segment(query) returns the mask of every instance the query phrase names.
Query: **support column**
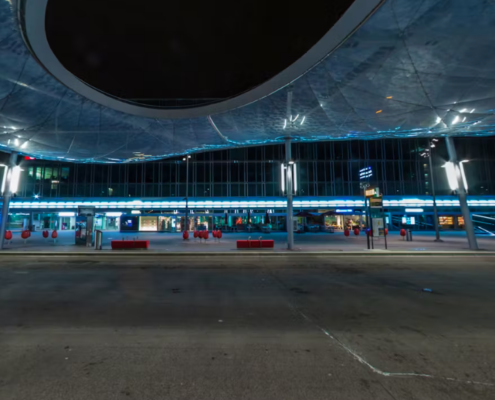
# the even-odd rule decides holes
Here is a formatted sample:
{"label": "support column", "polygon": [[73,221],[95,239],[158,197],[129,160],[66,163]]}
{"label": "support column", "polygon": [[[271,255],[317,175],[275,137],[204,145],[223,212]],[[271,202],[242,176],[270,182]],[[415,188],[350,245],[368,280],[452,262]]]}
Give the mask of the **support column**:
{"label": "support column", "polygon": [[0,249],[4,249],[4,238],[8,219],[10,202],[12,195],[11,189],[12,173],[17,161],[17,152],[12,152],[10,156],[9,162],[6,168],[5,181],[5,186],[3,195],[2,214],[0,228]]}
{"label": "support column", "polygon": [[458,188],[457,193],[458,196],[462,214],[464,219],[465,228],[469,244],[470,250],[479,250],[476,237],[474,231],[474,226],[472,222],[471,215],[467,202],[467,194],[462,177],[460,170],[459,163],[453,139],[452,137],[446,137],[446,142],[450,160],[454,165],[456,173],[457,183]]}
{"label": "support column", "polygon": [[287,168],[285,169],[286,173],[286,182],[287,204],[287,227],[288,249],[292,251],[294,246],[293,213],[293,186],[292,167],[289,163],[292,157],[291,154],[291,138],[286,138],[285,146],[286,158],[286,164]]}

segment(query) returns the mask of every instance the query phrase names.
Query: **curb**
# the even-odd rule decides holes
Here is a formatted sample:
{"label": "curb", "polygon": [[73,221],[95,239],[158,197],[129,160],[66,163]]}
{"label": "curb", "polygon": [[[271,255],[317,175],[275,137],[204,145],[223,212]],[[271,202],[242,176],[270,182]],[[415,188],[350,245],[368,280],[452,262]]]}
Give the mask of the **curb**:
{"label": "curb", "polygon": [[274,257],[323,257],[327,256],[338,257],[402,257],[406,256],[411,257],[433,256],[442,257],[462,256],[469,257],[495,257],[495,252],[481,251],[461,251],[457,252],[447,251],[359,251],[350,252],[336,251],[322,251],[308,252],[296,251],[267,251],[263,252],[257,251],[201,252],[170,252],[136,251],[104,251],[82,252],[10,252],[0,251],[0,258],[17,257],[56,257],[60,258],[67,257],[126,257],[130,256],[137,257],[182,257],[186,258],[190,257],[194,258],[203,257],[257,257],[261,258]]}

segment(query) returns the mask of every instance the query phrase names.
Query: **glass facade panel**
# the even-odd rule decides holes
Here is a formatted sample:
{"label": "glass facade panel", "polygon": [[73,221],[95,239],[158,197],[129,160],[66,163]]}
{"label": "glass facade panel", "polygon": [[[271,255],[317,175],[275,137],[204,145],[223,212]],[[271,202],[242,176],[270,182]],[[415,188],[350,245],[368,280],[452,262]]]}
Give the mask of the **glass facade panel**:
{"label": "glass facade panel", "polygon": [[[367,165],[373,167],[373,177],[370,182],[380,187],[385,195],[419,195],[430,194],[431,179],[428,165],[420,154],[427,145],[426,140],[414,139],[399,140],[305,143],[292,143],[293,157],[298,167],[298,196],[354,196],[362,194],[359,185],[359,170]],[[116,164],[106,165],[72,164],[43,160],[21,160],[23,171],[17,197],[30,197],[37,195],[44,197],[185,197],[186,164],[179,158],[141,164]],[[281,179],[280,166],[284,159],[284,144],[244,149],[223,150],[219,153],[201,153],[191,155],[189,170],[189,197],[204,197],[281,196]],[[495,195],[495,137],[482,138],[455,138],[456,146],[459,150],[459,156],[470,161],[465,167],[470,193],[474,195]],[[438,196],[451,194],[443,166],[448,157],[444,143],[441,138],[433,152],[434,176]]]}

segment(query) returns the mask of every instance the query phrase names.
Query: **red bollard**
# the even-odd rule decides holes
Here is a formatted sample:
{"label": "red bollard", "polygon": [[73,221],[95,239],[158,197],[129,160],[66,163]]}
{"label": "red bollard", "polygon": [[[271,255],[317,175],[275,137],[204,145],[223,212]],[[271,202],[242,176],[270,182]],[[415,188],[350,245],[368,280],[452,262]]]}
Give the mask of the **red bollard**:
{"label": "red bollard", "polygon": [[198,236],[198,232],[196,229],[193,234],[195,240],[196,239],[197,239],[199,235]]}
{"label": "red bollard", "polygon": [[183,234],[183,240],[188,240],[189,238],[189,233],[188,231],[184,231]]}
{"label": "red bollard", "polygon": [[214,238],[218,237],[217,236],[217,233],[214,229],[212,232],[213,239]]}
{"label": "red bollard", "polygon": [[404,239],[405,241],[406,231],[405,229],[401,229],[400,233],[400,237],[401,236],[403,237],[403,241]]}
{"label": "red bollard", "polygon": [[217,240],[218,238],[219,242],[222,237],[222,231],[220,230],[218,231],[217,232]]}
{"label": "red bollard", "polygon": [[45,239],[49,237],[49,232],[47,231],[43,231],[42,234],[43,238],[45,238]]}
{"label": "red bollard", "polygon": [[354,229],[354,234],[357,236],[359,236],[360,232],[361,231],[357,228]]}
{"label": "red bollard", "polygon": [[56,240],[58,236],[58,234],[56,230],[55,229],[52,233],[51,237],[54,239],[54,243],[56,243]]}
{"label": "red bollard", "polygon": [[204,241],[208,240],[209,236],[209,231],[205,231],[203,235],[203,238],[206,240]]}
{"label": "red bollard", "polygon": [[344,232],[345,237],[349,237],[350,233],[348,229],[345,229]]}
{"label": "red bollard", "polygon": [[386,228],[385,227],[384,232],[385,236],[389,235],[388,234],[388,229]]}
{"label": "red bollard", "polygon": [[29,237],[30,236],[29,231],[25,230],[21,232],[21,238],[24,239],[24,244],[26,244],[26,241]]}
{"label": "red bollard", "polygon": [[4,238],[7,242],[11,242],[13,236],[11,231],[9,230],[5,232]]}

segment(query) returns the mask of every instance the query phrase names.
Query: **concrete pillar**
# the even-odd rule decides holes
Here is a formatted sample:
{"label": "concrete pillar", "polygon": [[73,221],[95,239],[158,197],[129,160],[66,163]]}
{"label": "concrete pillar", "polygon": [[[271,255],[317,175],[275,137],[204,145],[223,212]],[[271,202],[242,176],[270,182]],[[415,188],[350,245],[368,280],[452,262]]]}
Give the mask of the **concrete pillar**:
{"label": "concrete pillar", "polygon": [[289,163],[292,157],[291,154],[291,138],[286,138],[285,146],[286,156],[286,164],[287,168],[285,169],[286,173],[286,183],[287,205],[287,219],[288,249],[293,251],[294,245],[293,212],[293,186],[292,167]]}
{"label": "concrete pillar", "polygon": [[9,162],[6,168],[7,172],[5,176],[5,185],[3,197],[2,212],[1,222],[0,227],[0,249],[4,249],[4,239],[8,218],[10,202],[12,195],[11,189],[12,171],[16,165],[17,159],[17,152],[12,152],[10,156]]}
{"label": "concrete pillar", "polygon": [[474,226],[471,218],[471,214],[467,202],[467,194],[462,177],[460,170],[459,163],[453,139],[452,137],[446,137],[446,142],[450,160],[454,165],[456,171],[457,185],[458,186],[457,193],[459,200],[462,214],[464,219],[465,227],[470,249],[473,250],[479,250],[476,237],[474,231]]}

